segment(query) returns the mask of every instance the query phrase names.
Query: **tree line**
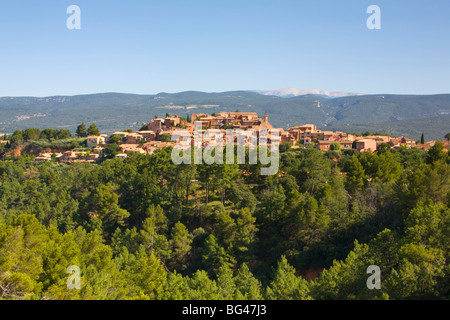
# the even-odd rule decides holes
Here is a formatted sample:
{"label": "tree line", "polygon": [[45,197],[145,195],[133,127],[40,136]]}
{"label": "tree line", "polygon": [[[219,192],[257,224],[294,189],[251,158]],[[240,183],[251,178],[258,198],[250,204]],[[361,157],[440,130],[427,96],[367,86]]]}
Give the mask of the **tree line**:
{"label": "tree line", "polygon": [[[174,165],[171,160],[171,147],[162,149],[152,155],[132,154],[125,160],[109,159],[99,164],[76,163],[72,164],[36,163],[26,156],[0,162],[0,296],[4,299],[414,299],[418,298],[449,299],[450,199],[450,154],[443,151],[443,143],[437,142],[429,151],[414,149],[381,149],[375,153],[336,150],[324,152],[312,148],[283,150],[280,154],[280,170],[277,176],[260,176],[261,164],[226,165],[212,164]],[[366,285],[368,265],[379,265],[382,275],[382,290],[369,290]],[[68,290],[66,268],[77,264],[82,270],[82,289]],[[321,274],[316,278],[308,279],[311,270]]]}
{"label": "tree line", "polygon": [[[11,146],[18,145],[27,142],[42,140],[51,141],[68,139],[72,137],[70,130],[66,129],[61,129],[47,128],[42,130],[38,128],[28,128],[24,130],[16,130],[12,135],[3,137],[2,138],[9,141]],[[77,127],[75,137],[82,138],[90,136],[97,136],[101,134],[95,123],[92,123],[87,129],[85,124],[83,123]]]}

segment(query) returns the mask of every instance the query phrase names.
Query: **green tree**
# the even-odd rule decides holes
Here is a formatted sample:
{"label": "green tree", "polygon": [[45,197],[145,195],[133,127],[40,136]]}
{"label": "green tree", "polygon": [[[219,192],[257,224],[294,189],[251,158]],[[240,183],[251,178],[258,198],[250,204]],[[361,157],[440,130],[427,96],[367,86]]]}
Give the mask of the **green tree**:
{"label": "green tree", "polygon": [[444,204],[434,204],[424,205],[426,206],[420,205],[416,206],[410,213],[405,221],[406,231],[405,238],[412,243],[422,244],[427,247],[441,248],[450,253],[450,234],[446,232],[448,227],[450,226],[450,209]]}
{"label": "green tree", "polygon": [[70,130],[66,129],[60,129],[58,133],[56,135],[57,139],[61,139],[59,140],[71,138],[72,135],[71,134]]}
{"label": "green tree", "polygon": [[[82,275],[82,288],[80,294],[80,298],[85,300],[108,299],[123,299],[128,293],[128,289],[124,281],[123,274],[118,271],[114,262],[112,249],[104,243],[104,239],[99,229],[92,232],[87,233],[79,228],[71,235],[78,244],[80,252],[79,258]],[[63,252],[71,253],[70,249],[63,249]],[[66,285],[67,273],[64,277],[64,286]]]}
{"label": "green tree", "polygon": [[8,227],[4,224],[0,223],[0,296],[4,299],[24,299],[35,298],[41,293],[42,287],[39,278],[43,271],[43,267],[41,259],[40,259],[42,244],[47,238],[44,230],[35,217],[28,215],[22,215],[15,220],[13,226]]}
{"label": "green tree", "polygon": [[279,151],[280,153],[284,153],[290,151],[291,149],[291,144],[286,142],[279,144]]}
{"label": "green tree", "polygon": [[181,170],[181,174],[180,178],[183,182],[184,180],[185,194],[185,204],[187,204],[189,200],[190,192],[192,184],[192,182],[196,175],[197,169],[196,165],[192,164],[180,164],[179,166]]}
{"label": "green tree", "polygon": [[365,184],[366,178],[363,166],[359,161],[357,156],[353,155],[347,165],[346,172],[347,172],[346,187],[348,191],[353,193],[357,191],[361,191]]}
{"label": "green tree", "polygon": [[401,204],[400,209],[406,215],[419,203],[425,204],[432,203],[443,203],[450,191],[450,166],[442,161],[440,161],[433,164],[434,165],[422,163],[416,166],[413,171],[404,173],[401,179],[398,180],[395,187],[396,195]]}
{"label": "green tree", "polygon": [[180,270],[185,270],[187,267],[186,263],[191,249],[192,237],[187,229],[181,222],[177,222],[174,226],[171,231],[171,237],[170,244],[173,249],[171,261],[171,267]]}
{"label": "green tree", "polygon": [[226,196],[226,191],[234,187],[238,179],[240,174],[239,170],[239,166],[236,164],[224,164],[219,165],[215,166],[215,175],[218,177],[217,182],[220,184],[222,203],[225,204]]}
{"label": "green tree", "polygon": [[170,135],[166,133],[165,133],[158,135],[158,136],[157,140],[163,142],[168,142],[172,141]]}
{"label": "green tree", "polygon": [[55,129],[47,128],[42,131],[41,131],[40,135],[40,139],[42,139],[50,141],[54,139],[55,139],[56,134],[55,133],[56,130]]}
{"label": "green tree", "polygon": [[188,300],[219,300],[221,296],[220,291],[215,281],[210,279],[206,271],[202,270],[198,270],[193,274],[194,275],[186,280],[190,289],[189,294]]}
{"label": "green tree", "polygon": [[273,222],[280,221],[285,217],[287,213],[285,209],[285,204],[286,196],[284,190],[282,186],[278,186],[272,190],[268,190],[262,193],[261,198],[261,212],[264,216],[266,221]]}
{"label": "green tree", "polygon": [[300,160],[299,166],[294,169],[291,174],[296,177],[297,183],[301,188],[301,192],[307,191],[312,194],[323,184],[328,180],[331,174],[331,160],[323,156],[322,152],[316,149],[303,149],[299,155],[301,157]]}
{"label": "green tree", "polygon": [[86,126],[84,123],[82,123],[77,127],[76,132],[76,136],[80,138],[86,137],[88,136]]}
{"label": "green tree", "polygon": [[159,260],[152,253],[148,254],[143,246],[141,246],[135,256],[131,256],[124,270],[126,280],[130,289],[130,293],[131,299],[142,300],[156,300],[163,294],[163,290],[165,286],[167,275]]}
{"label": "green tree", "polygon": [[210,187],[215,175],[217,165],[215,164],[209,165],[202,162],[201,164],[197,165],[197,171],[199,179],[203,184],[205,187],[205,203],[207,204],[209,203],[210,193]]}
{"label": "green tree", "polygon": [[429,149],[428,154],[426,160],[427,163],[432,164],[438,161],[446,159],[447,155],[444,151],[443,153],[444,146],[440,140],[436,140],[435,144]]}
{"label": "green tree", "polygon": [[12,146],[16,146],[22,144],[25,140],[24,136],[24,132],[21,130],[16,130],[10,138],[10,142]]}
{"label": "green tree", "polygon": [[384,182],[389,182],[394,181],[401,175],[402,171],[402,167],[400,163],[395,159],[393,153],[382,153],[378,158],[376,165],[377,170],[376,175],[377,178]]}
{"label": "green tree", "polygon": [[246,263],[243,263],[237,271],[234,279],[236,290],[235,299],[240,300],[263,300],[262,291],[262,286],[259,280],[257,280],[251,272]]}
{"label": "green tree", "polygon": [[431,299],[439,296],[437,285],[439,279],[445,276],[444,267],[445,269],[445,257],[442,250],[433,248],[427,248],[421,244],[411,244],[404,245],[400,248],[399,257],[401,263],[397,268],[393,269],[386,284],[390,293],[391,299],[418,299],[419,297]]}
{"label": "green tree", "polygon": [[105,154],[107,158],[112,158],[120,152],[120,146],[115,143],[110,143],[112,144],[108,144],[108,146],[103,149],[103,153]]}
{"label": "green tree", "polygon": [[330,150],[335,151],[339,151],[340,149],[340,143],[336,142],[334,142],[330,144]]}
{"label": "green tree", "polygon": [[274,276],[272,281],[266,289],[266,298],[270,300],[310,300],[309,289],[307,281],[301,277],[297,277],[295,269],[289,264],[285,256],[282,256],[280,260],[274,273]]}
{"label": "green tree", "polygon": [[89,197],[86,210],[89,210],[91,217],[99,217],[106,232],[111,232],[119,226],[124,226],[126,220],[130,214],[119,206],[119,197],[117,193],[117,186],[111,183],[105,185],[101,185],[93,190]]}
{"label": "green tree", "polygon": [[225,249],[218,244],[217,239],[212,233],[206,239],[202,251],[201,256],[203,264],[205,267],[207,272],[212,276],[216,276],[218,272],[220,267],[226,265],[231,268],[235,262],[234,258],[227,253]]}
{"label": "green tree", "polygon": [[233,278],[233,271],[229,266],[225,265],[220,267],[217,276],[217,280],[216,282],[220,292],[220,298],[224,300],[233,300],[236,294],[236,286],[235,282]]}
{"label": "green tree", "polygon": [[384,142],[382,143],[377,146],[377,150],[378,154],[384,153],[390,150],[391,150],[391,148],[390,144]]}
{"label": "green tree", "polygon": [[100,131],[99,130],[95,124],[96,123],[92,123],[87,130],[87,135],[90,136],[98,136],[100,135]]}
{"label": "green tree", "polygon": [[366,284],[368,276],[366,272],[369,265],[376,264],[369,258],[369,245],[360,244],[355,240],[355,248],[349,253],[344,261],[334,261],[332,267],[322,272],[317,280],[312,285],[311,294],[314,299],[337,300],[344,300],[367,299],[372,298],[372,294],[379,294],[372,290],[368,290]]}
{"label": "green tree", "polygon": [[26,128],[23,134],[24,141],[35,141],[39,139],[40,138],[41,130],[38,128]]}
{"label": "green tree", "polygon": [[247,208],[253,213],[258,203],[258,201],[256,197],[253,193],[248,184],[238,184],[232,188],[228,193],[228,200],[234,204],[237,209]]}
{"label": "green tree", "polygon": [[[320,208],[317,200],[312,196],[307,193],[303,195],[298,194],[298,198],[292,201],[288,216],[283,222],[283,232],[288,238],[301,246],[311,246],[315,243],[320,241],[324,238],[330,222],[330,216]],[[328,205],[328,199],[320,199]],[[344,219],[339,219],[342,224]]]}
{"label": "green tree", "polygon": [[425,144],[425,142],[424,133],[422,133],[420,141],[421,144]]}
{"label": "green tree", "polygon": [[122,136],[118,135],[114,135],[114,134],[110,136],[109,141],[110,144],[117,144],[122,141]]}
{"label": "green tree", "polygon": [[157,219],[150,217],[145,219],[143,223],[142,228],[140,231],[141,241],[145,248],[149,250],[153,250],[156,256],[160,259],[162,264],[166,265],[166,261],[170,259],[172,251],[168,241],[164,234],[160,233],[161,229],[158,225]]}
{"label": "green tree", "polygon": [[253,217],[251,212],[249,208],[243,208],[238,211],[238,215],[236,221],[236,227],[235,246],[238,251],[246,253],[251,245],[255,240],[258,229],[256,225],[256,217]]}
{"label": "green tree", "polygon": [[188,283],[189,277],[184,277],[180,274],[175,272],[173,273],[167,273],[167,280],[160,296],[160,300],[187,300],[192,298],[191,291]]}
{"label": "green tree", "polygon": [[445,136],[445,137],[450,144],[450,133],[447,133]]}

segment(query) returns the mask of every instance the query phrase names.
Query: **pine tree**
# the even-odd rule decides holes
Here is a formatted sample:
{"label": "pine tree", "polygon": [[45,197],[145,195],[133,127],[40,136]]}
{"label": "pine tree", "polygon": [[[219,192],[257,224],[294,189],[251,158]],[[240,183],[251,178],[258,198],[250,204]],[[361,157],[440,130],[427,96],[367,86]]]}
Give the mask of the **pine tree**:
{"label": "pine tree", "polygon": [[42,290],[42,284],[39,283],[39,277],[42,276],[43,268],[41,256],[42,244],[47,238],[45,231],[34,216],[28,215],[22,215],[15,219],[13,227],[7,228],[5,224],[0,223],[0,296],[4,299],[24,299],[33,297]]}
{"label": "pine tree", "polygon": [[236,288],[236,294],[235,299],[240,300],[259,300],[263,299],[261,292],[262,288],[260,281],[255,278],[249,269],[247,264],[243,263],[236,273],[234,280]]}
{"label": "pine tree", "polygon": [[234,265],[235,261],[233,257],[228,254],[225,249],[218,244],[217,239],[212,233],[206,239],[204,245],[202,249],[202,253],[201,258],[207,272],[212,276],[216,276],[221,266],[226,265],[230,267]]}
{"label": "pine tree", "polygon": [[295,269],[289,264],[285,256],[282,256],[275,271],[273,280],[270,284],[266,289],[266,295],[267,299],[272,300],[303,300],[310,299],[309,294],[309,290],[308,285],[306,280],[300,277],[297,277],[295,273]]}
{"label": "pine tree", "polygon": [[148,254],[143,246],[141,246],[135,256],[125,268],[125,274],[130,290],[130,294],[132,298],[150,300],[157,299],[161,295],[167,280],[167,274],[163,268],[159,260],[155,257],[153,253]]}
{"label": "pine tree", "polygon": [[160,296],[161,300],[189,300],[191,297],[191,290],[188,284],[188,277],[184,277],[180,274],[175,272],[173,273],[168,273],[167,280]]}
{"label": "pine tree", "polygon": [[221,299],[226,300],[231,300],[233,299],[235,295],[236,287],[233,277],[233,273],[232,269],[228,266],[226,265],[222,265],[219,269],[217,277],[217,285],[220,290]]}
{"label": "pine tree", "polygon": [[185,264],[189,253],[191,249],[192,237],[189,233],[188,229],[180,222],[177,222],[172,229],[171,234],[171,238],[170,242],[169,242],[173,249],[171,261],[170,267],[182,270],[186,269],[187,266]]}
{"label": "pine tree", "polygon": [[238,250],[242,252],[246,252],[254,240],[259,229],[256,226],[256,218],[252,216],[250,209],[246,208],[241,208],[237,213],[236,225],[236,229],[235,244]]}
{"label": "pine tree", "polygon": [[441,141],[437,140],[433,146],[429,149],[426,161],[428,164],[432,164],[440,160],[445,160],[447,156],[447,154],[443,151],[444,147]]}
{"label": "pine tree", "polygon": [[365,174],[364,169],[362,165],[358,159],[356,155],[353,155],[350,160],[348,164],[347,173],[346,188],[349,192],[354,193],[354,192],[362,190],[365,184],[366,177]]}
{"label": "pine tree", "polygon": [[130,213],[119,206],[119,197],[117,193],[115,193],[117,186],[110,183],[106,185],[101,185],[98,187],[91,193],[89,207],[90,211],[92,212],[94,217],[101,219],[103,225],[106,232],[112,232],[119,226],[123,226],[126,220],[130,215]]}
{"label": "pine tree", "polygon": [[95,124],[96,123],[92,123],[89,127],[87,131],[88,136],[98,136],[100,135],[100,131],[99,130]]}
{"label": "pine tree", "polygon": [[77,127],[76,132],[76,136],[80,138],[87,137],[87,133],[86,126],[84,123],[82,123]]}
{"label": "pine tree", "polygon": [[215,281],[210,279],[206,271],[202,270],[197,270],[192,277],[187,279],[188,284],[190,289],[189,294],[189,300],[220,300],[220,290],[217,285]]}

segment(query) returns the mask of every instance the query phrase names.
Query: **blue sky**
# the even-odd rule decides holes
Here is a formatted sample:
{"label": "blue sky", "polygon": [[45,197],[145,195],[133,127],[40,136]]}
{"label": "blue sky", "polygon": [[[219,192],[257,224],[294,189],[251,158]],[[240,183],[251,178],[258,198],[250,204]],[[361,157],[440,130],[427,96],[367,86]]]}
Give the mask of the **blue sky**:
{"label": "blue sky", "polygon": [[[431,94],[450,93],[450,0],[419,1],[391,0],[319,0],[315,1],[285,0],[183,0],[126,0],[0,0],[0,96],[38,96],[83,94],[102,92],[119,92],[147,94],[193,90],[212,92],[238,90],[294,88],[367,93]],[[370,30],[366,28],[367,7],[374,4],[381,8],[381,30]],[[67,7],[73,4],[81,8],[81,30],[70,30],[66,28]]]}

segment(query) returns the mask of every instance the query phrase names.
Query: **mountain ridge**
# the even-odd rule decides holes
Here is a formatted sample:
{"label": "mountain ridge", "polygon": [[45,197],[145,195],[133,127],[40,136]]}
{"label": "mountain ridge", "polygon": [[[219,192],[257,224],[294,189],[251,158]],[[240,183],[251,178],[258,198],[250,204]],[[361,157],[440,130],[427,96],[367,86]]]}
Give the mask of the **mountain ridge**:
{"label": "mountain ridge", "polygon": [[[68,128],[74,134],[76,126],[82,122],[89,123],[95,122],[103,133],[110,133],[128,128],[139,130],[143,122],[149,122],[155,115],[163,116],[167,113],[185,116],[191,113],[208,113],[239,110],[256,112],[261,115],[268,111],[270,122],[277,127],[285,128],[306,123],[315,123],[319,129],[343,128],[348,132],[363,131],[364,127],[371,128],[380,127],[377,131],[386,130],[388,134],[415,135],[410,138],[419,139],[417,132],[425,131],[430,139],[441,139],[450,129],[442,119],[450,118],[450,94],[422,95],[410,95],[380,94],[350,96],[330,98],[312,94],[289,97],[280,97],[242,90],[210,93],[199,91],[187,91],[175,93],[139,94],[111,92],[77,95],[66,95],[43,97],[0,97],[0,132],[9,132],[30,127],[48,128]],[[437,125],[429,122],[432,118],[439,120]]]}
{"label": "mountain ridge", "polygon": [[359,93],[342,92],[336,91],[317,90],[319,89],[308,90],[293,88],[284,88],[286,89],[264,90],[252,90],[252,92],[256,92],[263,95],[270,95],[282,97],[293,97],[305,95],[310,95],[308,94],[322,96],[332,98],[350,96],[363,95]]}

